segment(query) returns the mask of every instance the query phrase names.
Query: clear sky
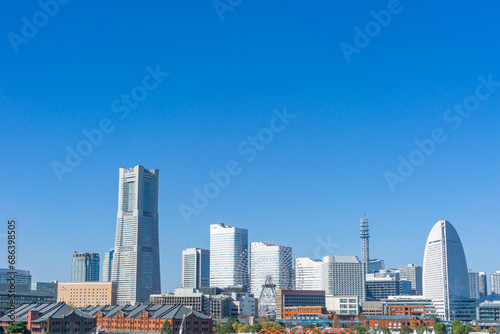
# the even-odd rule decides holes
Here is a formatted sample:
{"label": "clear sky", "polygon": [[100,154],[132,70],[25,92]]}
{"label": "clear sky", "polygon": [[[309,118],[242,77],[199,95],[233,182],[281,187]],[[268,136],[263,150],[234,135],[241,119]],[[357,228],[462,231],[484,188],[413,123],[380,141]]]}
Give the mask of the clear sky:
{"label": "clear sky", "polygon": [[[249,241],[275,241],[292,247],[296,256],[360,255],[359,220],[365,211],[370,221],[371,258],[385,258],[388,268],[410,263],[422,264],[426,238],[435,221],[449,219],[462,239],[469,267],[477,271],[500,271],[498,210],[500,198],[499,115],[500,82],[498,2],[432,1],[256,1],[220,0],[216,9],[211,1],[70,1],[46,7],[47,15],[36,1],[0,3],[0,101],[1,123],[0,212],[3,225],[0,267],[6,267],[5,235],[7,218],[18,219],[18,268],[32,271],[34,281],[69,280],[72,251],[104,253],[114,246],[118,193],[118,168],[139,165],[160,169],[160,254],[163,291],[170,291],[181,285],[181,251],[188,247],[209,247],[209,224],[220,222],[249,229]],[[193,205],[194,188],[202,190],[211,182],[210,172],[224,171],[233,159],[238,165],[228,184],[186,223],[178,205]],[[89,147],[84,132],[96,129],[108,130]],[[87,155],[66,163],[67,149],[81,151]],[[285,127],[274,116],[285,109],[290,116]],[[426,144],[427,155],[419,152],[415,140]],[[417,164],[401,163],[400,156]]]}

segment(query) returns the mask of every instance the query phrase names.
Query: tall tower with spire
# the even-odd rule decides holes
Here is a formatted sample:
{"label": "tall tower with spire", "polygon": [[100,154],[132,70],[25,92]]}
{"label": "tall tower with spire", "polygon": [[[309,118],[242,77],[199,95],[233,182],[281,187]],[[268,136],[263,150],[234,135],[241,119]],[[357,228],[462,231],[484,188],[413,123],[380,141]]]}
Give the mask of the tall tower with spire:
{"label": "tall tower with spire", "polygon": [[365,267],[366,273],[370,272],[369,271],[369,236],[368,219],[366,219],[365,213],[363,213],[363,217],[360,221],[360,227],[361,249],[361,253],[362,261]]}

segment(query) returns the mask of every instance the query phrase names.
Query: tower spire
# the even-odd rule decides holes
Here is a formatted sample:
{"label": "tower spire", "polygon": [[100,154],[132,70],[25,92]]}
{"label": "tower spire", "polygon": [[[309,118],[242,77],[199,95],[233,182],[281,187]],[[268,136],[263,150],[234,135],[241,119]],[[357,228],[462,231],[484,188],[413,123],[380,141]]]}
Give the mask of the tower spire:
{"label": "tower spire", "polygon": [[368,220],[366,217],[366,215],[364,211],[363,216],[363,217],[360,221],[360,227],[361,249],[361,253],[362,259],[361,259],[365,266],[366,272],[367,274],[369,271],[369,233]]}

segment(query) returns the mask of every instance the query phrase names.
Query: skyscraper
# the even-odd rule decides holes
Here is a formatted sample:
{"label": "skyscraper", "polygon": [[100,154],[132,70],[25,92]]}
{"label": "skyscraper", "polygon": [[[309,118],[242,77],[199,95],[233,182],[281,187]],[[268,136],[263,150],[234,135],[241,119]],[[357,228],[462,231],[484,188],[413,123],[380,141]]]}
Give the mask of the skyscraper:
{"label": "skyscraper", "polygon": [[276,285],[276,289],[285,290],[293,289],[294,276],[293,267],[293,255],[290,247],[285,246],[272,242],[251,242],[250,271],[250,280],[251,284],[250,291],[254,294],[255,298],[260,298],[261,293],[267,277],[271,276],[272,282]]}
{"label": "skyscraper", "polygon": [[223,288],[237,285],[237,271],[239,263],[243,260],[242,266],[248,267],[248,257],[242,258],[245,254],[248,255],[248,230],[240,228],[228,226],[222,223],[210,225],[210,287],[216,287]]}
{"label": "skyscraper", "polygon": [[423,292],[422,287],[422,266],[413,264],[409,264],[406,266],[400,266],[399,270],[400,276],[400,280],[406,280],[411,282],[412,295],[419,295],[421,296]]}
{"label": "skyscraper", "polygon": [[198,289],[202,287],[209,287],[210,279],[210,251],[206,249],[194,248],[189,248],[182,251],[182,288],[189,288]]}
{"label": "skyscraper", "polygon": [[365,214],[364,212],[363,217],[360,221],[360,227],[361,249],[361,262],[364,264],[365,268],[365,273],[369,273],[369,259],[370,261],[369,255],[370,257],[369,250],[369,234],[368,219],[366,219]]}
{"label": "skyscraper", "polygon": [[478,272],[474,272],[473,270],[469,269],[468,274],[469,278],[469,282],[470,298],[477,299],[481,298],[480,297],[479,288],[479,276]]}
{"label": "skyscraper", "polygon": [[359,300],[365,301],[366,294],[365,273],[365,264],[361,262],[357,256],[344,256],[327,256],[323,258],[322,275],[323,290],[328,294],[344,296],[358,296]]}
{"label": "skyscraper", "polygon": [[486,272],[479,272],[478,278],[479,282],[479,297],[480,299],[484,299],[488,294],[487,281],[487,277],[485,273]]}
{"label": "skyscraper", "polygon": [[148,302],[150,295],[160,293],[159,237],[158,232],[158,199],[159,169],[153,169],[149,170],[139,165],[130,169],[120,168],[119,181],[119,195],[117,219],[117,226],[111,278],[113,282],[117,282],[117,303],[121,305],[128,304],[135,304],[139,302]]}
{"label": "skyscraper", "polygon": [[114,249],[110,249],[110,250],[107,254],[106,252],[104,257],[103,264],[103,277],[102,281],[112,281],[111,276],[112,278],[112,267],[113,261]]}
{"label": "skyscraper", "polygon": [[425,298],[432,300],[441,319],[448,321],[455,319],[468,319],[470,310],[464,305],[464,301],[470,300],[469,283],[466,258],[459,235],[451,223],[441,220],[434,225],[429,234],[426,244],[424,256],[423,275],[423,294]]}
{"label": "skyscraper", "polygon": [[490,286],[491,294],[500,294],[500,271],[496,271],[496,273],[490,273]]}
{"label": "skyscraper", "polygon": [[71,281],[99,281],[99,271],[100,261],[99,254],[95,253],[79,253],[75,252],[72,257],[71,276]]}
{"label": "skyscraper", "polygon": [[296,258],[295,263],[295,270],[296,274],[295,279],[296,290],[322,290],[322,259],[317,259],[302,257],[304,258]]}

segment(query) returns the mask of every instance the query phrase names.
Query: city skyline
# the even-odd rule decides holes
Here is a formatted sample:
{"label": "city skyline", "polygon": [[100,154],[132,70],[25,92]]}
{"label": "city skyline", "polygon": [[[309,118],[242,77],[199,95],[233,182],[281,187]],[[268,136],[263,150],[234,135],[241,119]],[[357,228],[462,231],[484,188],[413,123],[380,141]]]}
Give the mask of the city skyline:
{"label": "city skyline", "polygon": [[[500,230],[492,214],[500,202],[498,170],[500,67],[498,60],[499,2],[488,1],[484,7],[468,2],[426,3],[400,0],[398,10],[378,33],[363,40],[364,28],[376,25],[377,13],[387,13],[388,2],[278,2],[244,2],[220,16],[211,3],[177,2],[126,3],[119,7],[107,2],[92,5],[62,0],[54,16],[45,13],[39,2],[3,2],[0,23],[2,56],[0,86],[1,133],[3,158],[0,199],[6,219],[15,218],[18,224],[16,268],[30,270],[35,281],[69,280],[72,251],[105,254],[114,245],[116,230],[117,169],[139,164],[163,171],[158,203],[161,280],[162,291],[171,291],[181,285],[181,250],[192,247],[209,248],[208,226],[220,222],[249,229],[249,241],[273,240],[292,247],[297,256],[315,258],[343,254],[360,256],[359,221],[365,211],[370,222],[370,256],[385,261],[387,269],[410,263],[423,264],[422,249],[433,222],[442,219],[450,220],[460,233],[470,270],[489,274],[500,269],[498,255],[490,252]],[[34,19],[49,19],[30,36],[25,23]],[[356,52],[346,56],[345,45],[354,45]],[[22,37],[20,45],[12,45],[12,34]],[[0,244],[5,244],[7,230],[1,230]],[[7,267],[7,257],[0,256],[0,267]]]}

